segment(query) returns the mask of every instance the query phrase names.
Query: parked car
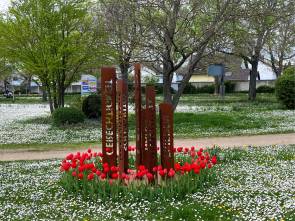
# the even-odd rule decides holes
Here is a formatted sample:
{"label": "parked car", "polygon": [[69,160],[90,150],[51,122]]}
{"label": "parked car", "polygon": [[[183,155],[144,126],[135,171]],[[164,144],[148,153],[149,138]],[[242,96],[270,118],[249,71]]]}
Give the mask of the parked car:
{"label": "parked car", "polygon": [[8,90],[5,90],[4,95],[6,98],[13,98],[13,92]]}

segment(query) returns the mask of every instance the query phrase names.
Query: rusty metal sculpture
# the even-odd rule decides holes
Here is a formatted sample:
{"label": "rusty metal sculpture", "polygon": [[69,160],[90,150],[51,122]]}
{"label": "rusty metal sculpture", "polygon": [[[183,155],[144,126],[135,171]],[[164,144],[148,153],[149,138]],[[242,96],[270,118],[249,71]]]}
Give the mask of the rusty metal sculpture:
{"label": "rusty metal sculpture", "polygon": [[156,130],[156,119],[155,92],[155,88],[152,86],[148,86],[147,85],[145,95],[146,93],[146,107],[144,111],[142,113],[143,118],[142,123],[143,123],[142,130],[142,155],[143,165],[150,171],[152,171],[153,167],[156,166],[157,162],[157,151]]}
{"label": "rusty metal sculpture", "polygon": [[[119,169],[120,173],[127,173],[128,167],[128,83],[119,79],[116,83],[116,73],[115,68],[102,68],[101,73],[102,117],[102,139],[103,163],[107,163],[111,166],[117,166],[117,132],[116,119],[118,116],[118,135],[119,157]],[[135,74],[135,103],[136,125],[136,166],[143,165],[151,172],[157,164],[157,150],[156,127],[155,87],[151,86],[146,86],[145,108],[142,108],[140,64],[134,64]],[[161,157],[161,165],[165,168],[169,169],[174,167],[173,136],[173,108],[171,104],[163,103],[159,105],[160,113],[160,135]],[[118,99],[118,115],[116,115],[116,95]]]}
{"label": "rusty metal sculpture", "polygon": [[101,111],[102,133],[102,140],[103,162],[108,163],[110,166],[117,165],[117,151],[116,128],[116,73],[115,68],[109,68],[105,67],[101,69],[101,95],[102,99],[101,101],[102,107]]}
{"label": "rusty metal sculpture", "polygon": [[141,67],[138,63],[134,65],[135,74],[134,72],[135,88],[134,87],[135,98],[135,105],[136,125],[136,166],[142,165],[142,150],[141,152],[142,146],[142,137],[141,139],[142,133],[142,112],[141,89],[141,70],[140,72]]}
{"label": "rusty metal sculpture", "polygon": [[160,115],[160,138],[161,158],[161,164],[163,168],[168,168],[166,169],[174,168],[174,153],[173,149],[174,145],[173,140],[173,107],[171,104],[167,103],[162,103],[159,105]]}
{"label": "rusty metal sculpture", "polygon": [[128,167],[128,86],[126,82],[122,80],[118,80],[117,83],[117,88],[118,110],[118,135],[119,157],[119,170],[121,174],[123,173],[127,173]]}

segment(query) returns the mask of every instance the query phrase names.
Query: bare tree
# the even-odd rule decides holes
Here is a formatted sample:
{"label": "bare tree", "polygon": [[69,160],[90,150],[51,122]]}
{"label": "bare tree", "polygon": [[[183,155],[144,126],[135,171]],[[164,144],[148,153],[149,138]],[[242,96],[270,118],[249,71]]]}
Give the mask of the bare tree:
{"label": "bare tree", "polygon": [[116,53],[115,61],[114,62],[118,63],[121,73],[121,78],[127,81],[128,79],[128,69],[130,68],[131,64],[136,58],[136,52],[138,51],[140,39],[141,26],[138,19],[140,8],[139,0],[103,0],[98,2],[97,12],[101,18],[104,18],[104,26],[109,38],[108,42],[112,47]]}
{"label": "bare tree", "polygon": [[279,77],[283,71],[283,70],[286,65],[295,55],[295,9],[294,5],[288,8],[288,12],[278,23],[277,27],[273,30],[271,34],[271,38],[266,45],[265,49],[267,54],[269,54],[269,57],[266,57],[265,60],[271,66],[277,77]]}
{"label": "bare tree", "polygon": [[[231,17],[234,8],[238,1],[231,0],[219,1],[202,0],[202,1],[166,0],[155,1],[153,0],[146,0],[143,5],[141,14],[142,24],[148,27],[145,37],[144,53],[148,61],[151,61],[149,66],[159,74],[163,75],[163,85],[164,101],[173,104],[175,110],[183,91],[199,62],[205,54],[209,53],[209,46],[213,45],[215,40],[219,38],[222,28]],[[170,90],[171,85],[174,72],[185,66],[183,75],[183,79],[176,94],[174,96]]]}
{"label": "bare tree", "polygon": [[243,0],[237,10],[242,16],[232,22],[232,30],[229,36],[232,40],[230,49],[223,51],[225,53],[234,54],[240,57],[245,61],[246,65],[250,64],[251,66],[249,88],[249,94],[248,96],[249,100],[255,100],[256,96],[256,80],[258,76],[258,65],[263,56],[263,49],[271,38],[273,32],[277,26],[279,20],[284,16],[286,16],[286,10],[294,3],[288,1],[258,0],[260,1]]}

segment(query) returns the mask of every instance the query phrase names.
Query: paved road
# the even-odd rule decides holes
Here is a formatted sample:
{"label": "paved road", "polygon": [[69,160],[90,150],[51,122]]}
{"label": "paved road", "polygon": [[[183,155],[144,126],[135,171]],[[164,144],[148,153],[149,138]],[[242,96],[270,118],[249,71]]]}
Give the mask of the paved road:
{"label": "paved road", "polygon": [[[274,134],[266,135],[244,136],[222,137],[199,138],[193,139],[179,139],[175,140],[175,146],[189,147],[193,146],[202,147],[209,147],[214,145],[218,145],[224,148],[231,147],[241,147],[247,145],[257,146],[261,146],[277,144],[295,144],[295,133],[290,133],[288,134]],[[41,151],[19,150],[20,149],[12,150],[0,150],[0,161],[25,160],[38,160],[43,159],[64,158],[68,153],[73,152],[81,151],[86,151],[86,149],[66,149],[45,151]],[[95,149],[95,151],[99,151],[99,149]],[[135,145],[132,142],[131,145]]]}

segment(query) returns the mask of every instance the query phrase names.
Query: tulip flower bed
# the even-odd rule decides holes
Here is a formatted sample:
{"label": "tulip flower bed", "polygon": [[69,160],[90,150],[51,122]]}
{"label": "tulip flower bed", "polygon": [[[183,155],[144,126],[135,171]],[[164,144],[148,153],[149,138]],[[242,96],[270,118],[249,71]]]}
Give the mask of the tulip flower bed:
{"label": "tulip flower bed", "polygon": [[[177,153],[174,167],[167,170],[160,165],[153,168],[153,171],[148,171],[142,164],[137,168],[133,167],[128,169],[127,173],[119,173],[119,168],[115,166],[110,166],[106,163],[102,164],[102,153],[98,152],[94,152],[90,149],[84,153],[68,154],[61,164],[60,169],[62,173],[61,184],[68,192],[81,192],[83,196],[90,196],[93,198],[99,198],[103,200],[109,200],[110,196],[113,199],[120,197],[128,197],[130,196],[141,199],[154,200],[160,197],[168,198],[172,197],[177,198],[185,197],[186,194],[194,192],[216,182],[216,173],[213,167],[217,162],[217,158],[215,155],[211,157],[208,151],[201,149],[196,152],[195,147],[187,148],[178,147],[173,150]],[[135,147],[129,147],[130,156],[129,160],[134,166],[134,155]]]}

